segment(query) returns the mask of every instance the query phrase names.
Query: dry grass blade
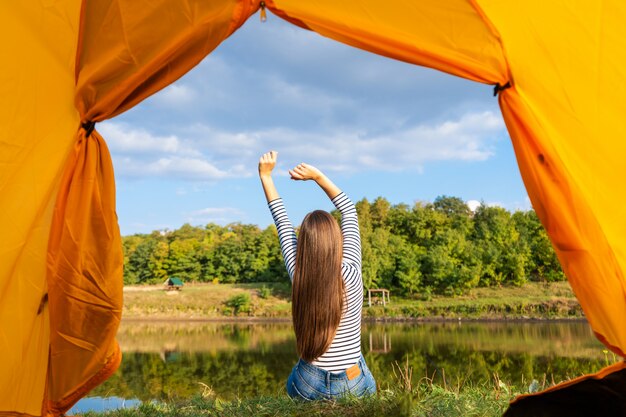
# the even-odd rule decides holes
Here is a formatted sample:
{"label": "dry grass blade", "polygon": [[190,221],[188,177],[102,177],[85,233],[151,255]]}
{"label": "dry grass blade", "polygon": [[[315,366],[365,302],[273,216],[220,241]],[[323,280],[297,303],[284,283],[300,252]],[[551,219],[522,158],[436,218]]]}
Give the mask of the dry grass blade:
{"label": "dry grass blade", "polygon": [[[392,369],[394,376],[398,382],[403,392],[411,393],[413,391],[412,382],[412,368],[409,364],[408,357],[406,358],[406,362],[402,367],[396,360],[392,365]],[[395,371],[397,367],[397,372]]]}

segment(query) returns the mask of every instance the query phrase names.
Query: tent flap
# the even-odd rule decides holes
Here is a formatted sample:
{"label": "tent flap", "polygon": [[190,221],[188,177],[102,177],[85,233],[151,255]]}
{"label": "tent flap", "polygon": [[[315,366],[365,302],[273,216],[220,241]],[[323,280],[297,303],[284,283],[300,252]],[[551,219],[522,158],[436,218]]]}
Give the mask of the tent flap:
{"label": "tent flap", "polygon": [[115,207],[115,189],[112,164],[106,144],[95,129],[88,138],[84,129],[80,129],[75,147],[67,162],[65,173],[61,183],[53,220],[48,251],[48,297],[51,329],[50,342],[50,376],[48,384],[48,405],[51,410],[66,411],[84,394],[107,378],[117,367],[110,364],[119,363],[119,347],[115,339],[122,313],[123,252]]}
{"label": "tent flap", "polygon": [[0,70],[0,225],[2,240],[0,255],[0,414],[9,413],[37,416],[41,413],[47,378],[49,347],[49,312],[47,304],[42,302],[47,292],[46,271],[47,249],[55,199],[67,157],[71,149],[79,117],[73,103],[74,93],[74,64],[80,12],[80,0],[60,0],[46,3],[30,1],[0,1],[0,55],[2,59]]}
{"label": "tent flap", "polygon": [[430,2],[417,2],[409,0],[398,0],[387,2],[372,0],[362,0],[346,2],[327,0],[302,1],[296,0],[268,0],[268,7],[279,16],[315,31],[326,37],[378,54],[410,63],[425,66],[483,83],[505,85],[508,81],[509,73],[498,36],[493,27],[469,0],[453,0]]}
{"label": "tent flap", "polygon": [[626,18],[626,2],[595,2],[573,5],[565,0],[548,2],[505,3],[495,0],[478,0],[482,8],[501,33],[515,85],[501,94],[500,104],[514,147],[520,171],[534,208],[546,229],[565,272],[593,330],[608,348],[623,357],[626,351],[626,238],[626,217],[621,209],[626,202],[626,165],[623,160],[626,150],[626,125],[623,121],[624,97],[626,93],[626,39],[623,35],[623,22]]}
{"label": "tent flap", "polygon": [[247,0],[202,1],[198,0],[175,1],[161,0],[147,4],[131,0],[85,1],[81,26],[81,39],[77,59],[77,69],[76,106],[85,121],[101,121],[121,113],[180,78],[234,32],[259,6],[258,2]]}
{"label": "tent flap", "polygon": [[626,409],[626,369],[626,362],[620,362],[603,369],[595,374],[583,376],[557,385],[538,394],[524,395],[513,401],[503,417],[520,417],[565,416],[577,417],[600,416],[623,416]]}
{"label": "tent flap", "polygon": [[95,2],[83,1],[75,66],[76,76],[75,104],[82,121],[75,136],[75,146],[66,163],[64,175],[57,196],[48,249],[48,286],[51,336],[47,410],[56,415],[65,412],[85,393],[103,381],[115,371],[120,361],[120,352],[115,337],[122,313],[123,253],[115,206],[115,182],[111,158],[104,140],[94,128],[94,124],[123,112],[173,82],[191,69],[233,32],[255,11],[255,3],[245,0],[209,2],[199,0],[182,2],[162,0],[147,4],[131,0],[111,0]]}

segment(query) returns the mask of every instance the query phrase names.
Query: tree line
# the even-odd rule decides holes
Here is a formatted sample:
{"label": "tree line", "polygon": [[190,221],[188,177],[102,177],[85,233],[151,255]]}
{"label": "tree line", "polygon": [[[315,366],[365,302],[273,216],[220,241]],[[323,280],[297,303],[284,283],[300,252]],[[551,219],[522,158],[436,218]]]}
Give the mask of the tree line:
{"label": "tree line", "polygon": [[[559,281],[565,278],[547,235],[534,211],[516,211],[512,213],[502,207],[481,205],[473,212],[460,198],[441,196],[431,203],[418,202],[411,207],[405,204],[392,205],[382,196],[371,202],[364,198],[356,203],[362,240],[364,287],[369,288],[388,288],[408,295],[429,293],[458,294],[476,286],[521,285],[529,281]],[[287,282],[288,278],[281,255],[276,230],[273,225],[263,229],[255,225],[235,223],[224,226],[211,224],[201,227],[186,224],[174,231],[155,231],[150,234],[137,234],[123,238],[125,259],[124,284],[142,284],[163,283],[167,277],[178,277],[187,282],[247,283],[252,282]],[[333,211],[335,217],[340,220],[340,213]]]}

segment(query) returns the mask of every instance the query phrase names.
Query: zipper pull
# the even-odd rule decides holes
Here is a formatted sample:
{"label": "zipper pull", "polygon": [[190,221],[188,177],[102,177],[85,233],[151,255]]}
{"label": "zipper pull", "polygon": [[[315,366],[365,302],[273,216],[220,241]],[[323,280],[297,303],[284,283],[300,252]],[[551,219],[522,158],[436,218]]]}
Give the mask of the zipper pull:
{"label": "zipper pull", "polygon": [[261,1],[260,4],[260,18],[261,22],[266,22],[267,18],[266,10],[266,6],[265,1]]}

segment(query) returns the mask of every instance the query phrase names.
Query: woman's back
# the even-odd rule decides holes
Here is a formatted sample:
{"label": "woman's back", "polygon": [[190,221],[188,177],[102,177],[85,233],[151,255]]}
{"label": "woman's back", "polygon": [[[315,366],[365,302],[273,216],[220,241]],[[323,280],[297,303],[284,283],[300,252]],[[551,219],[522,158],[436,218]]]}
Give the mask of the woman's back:
{"label": "woman's back", "polygon": [[286,267],[293,284],[292,310],[300,360],[295,364],[287,381],[287,392],[290,397],[310,400],[335,398],[347,394],[356,396],[369,395],[376,393],[376,383],[361,353],[361,320],[363,297],[363,287],[361,269],[361,245],[356,208],[347,196],[316,168],[306,164],[300,164],[288,172],[293,180],[313,180],[319,185],[342,215],[340,234],[337,224],[329,214],[324,212],[313,212],[307,215],[301,229],[301,244],[299,248],[296,235],[281,199],[274,185],[271,173],[276,164],[277,153],[272,151],[265,154],[259,159],[259,173],[266,199],[275,222]]}
{"label": "woman's back", "polygon": [[[361,356],[361,320],[363,297],[363,288],[361,268],[361,247],[357,213],[354,205],[342,191],[331,200],[342,216],[341,225],[341,231],[343,239],[343,257],[341,265],[341,274],[345,284],[345,293],[344,304],[341,319],[334,338],[326,352],[310,363],[332,372],[340,372],[355,364]],[[278,198],[269,203],[269,207],[275,222],[278,231],[281,248],[290,279],[293,281],[297,248],[297,241],[294,230],[287,215],[282,199]]]}

